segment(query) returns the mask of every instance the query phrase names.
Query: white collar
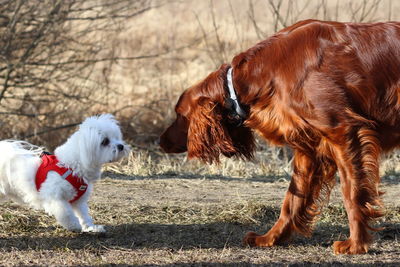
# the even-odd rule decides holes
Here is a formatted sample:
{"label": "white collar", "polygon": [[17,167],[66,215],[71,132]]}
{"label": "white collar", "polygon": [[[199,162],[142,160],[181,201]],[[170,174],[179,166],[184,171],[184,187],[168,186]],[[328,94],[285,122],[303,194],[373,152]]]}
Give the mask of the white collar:
{"label": "white collar", "polygon": [[229,95],[230,99],[232,99],[234,103],[234,109],[238,115],[242,118],[244,118],[246,117],[246,113],[241,107],[237,99],[237,96],[232,82],[233,78],[232,71],[233,71],[232,67],[230,67],[227,72],[227,82],[229,91]]}

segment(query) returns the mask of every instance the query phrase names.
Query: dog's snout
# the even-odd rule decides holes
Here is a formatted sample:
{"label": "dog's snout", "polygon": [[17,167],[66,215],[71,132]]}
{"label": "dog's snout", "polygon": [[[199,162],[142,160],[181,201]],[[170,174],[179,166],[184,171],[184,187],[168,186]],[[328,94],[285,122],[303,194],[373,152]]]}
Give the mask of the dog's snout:
{"label": "dog's snout", "polygon": [[123,151],[124,149],[124,145],[120,144],[118,144],[117,147],[119,151]]}

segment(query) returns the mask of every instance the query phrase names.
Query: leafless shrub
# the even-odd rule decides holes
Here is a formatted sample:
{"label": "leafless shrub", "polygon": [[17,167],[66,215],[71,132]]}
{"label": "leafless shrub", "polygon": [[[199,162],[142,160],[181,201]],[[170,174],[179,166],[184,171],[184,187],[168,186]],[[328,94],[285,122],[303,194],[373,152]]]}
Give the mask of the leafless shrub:
{"label": "leafless shrub", "polygon": [[[107,85],[107,71],[116,60],[136,59],[142,57],[122,58],[117,57],[111,43],[106,40],[115,33],[123,29],[122,19],[134,17],[152,8],[151,2],[146,0],[126,0],[114,1],[92,0],[73,0],[69,1],[55,0],[38,0],[26,1],[2,0],[0,6],[0,134],[5,137],[12,138],[22,138],[33,137],[40,138],[42,133],[46,133],[47,140],[56,134],[51,131],[75,125],[82,119],[81,114],[88,110],[101,111],[106,106],[110,89]],[[102,67],[102,71],[97,70]]]}

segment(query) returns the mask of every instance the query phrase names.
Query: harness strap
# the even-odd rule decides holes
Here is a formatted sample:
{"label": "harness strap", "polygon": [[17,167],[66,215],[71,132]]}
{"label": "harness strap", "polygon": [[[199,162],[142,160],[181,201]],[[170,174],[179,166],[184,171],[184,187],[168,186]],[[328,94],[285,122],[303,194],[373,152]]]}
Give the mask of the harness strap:
{"label": "harness strap", "polygon": [[72,175],[72,170],[67,168],[61,167],[57,165],[59,161],[55,156],[44,152],[41,156],[42,162],[37,171],[35,180],[36,188],[39,192],[43,182],[46,180],[48,172],[53,171],[57,172],[61,177],[69,182],[73,186],[76,191],[75,197],[68,202],[72,203],[80,198],[86,191],[88,186],[83,179],[77,176]]}

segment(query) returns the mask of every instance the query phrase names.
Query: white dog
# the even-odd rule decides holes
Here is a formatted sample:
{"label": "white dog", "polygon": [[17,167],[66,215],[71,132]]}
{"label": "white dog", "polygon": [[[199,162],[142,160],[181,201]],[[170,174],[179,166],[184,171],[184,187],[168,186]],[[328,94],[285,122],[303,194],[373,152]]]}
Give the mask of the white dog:
{"label": "white dog", "polygon": [[8,140],[0,141],[0,195],[13,200],[19,203],[23,203],[37,209],[43,209],[49,214],[55,216],[58,223],[68,230],[90,232],[105,232],[104,226],[93,224],[93,220],[89,214],[88,201],[94,182],[100,178],[102,164],[116,161],[128,154],[130,148],[123,142],[121,132],[117,122],[111,114],[89,117],[80,125],[78,130],[62,145],[55,149],[55,156],[42,153],[43,149],[22,141],[14,141]]}

